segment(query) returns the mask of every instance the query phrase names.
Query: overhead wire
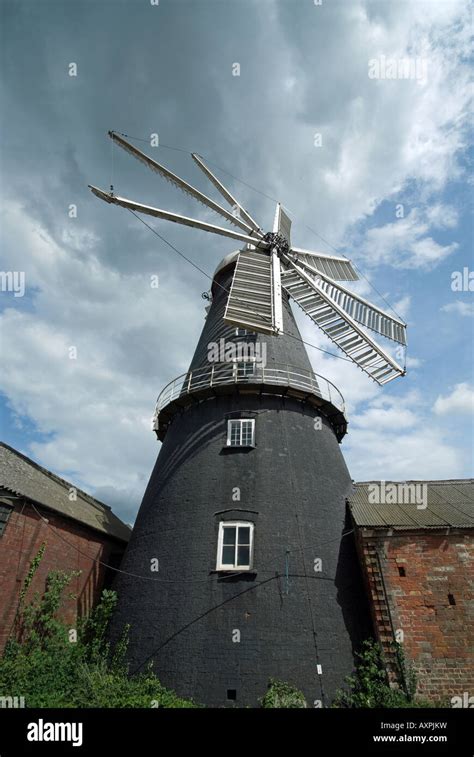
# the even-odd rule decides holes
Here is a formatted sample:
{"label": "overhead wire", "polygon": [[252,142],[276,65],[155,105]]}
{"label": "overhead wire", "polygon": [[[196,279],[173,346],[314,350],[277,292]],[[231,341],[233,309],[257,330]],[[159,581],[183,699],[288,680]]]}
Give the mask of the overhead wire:
{"label": "overhead wire", "polygon": [[[228,575],[223,575],[217,572],[209,576],[205,579],[166,579],[137,574],[115,567],[96,557],[93,557],[82,550],[63,536],[49,523],[49,519],[40,512],[35,504],[30,502],[31,507],[41,520],[52,532],[56,536],[69,547],[91,562],[101,565],[117,573],[140,579],[151,581],[156,583],[177,584],[201,584],[218,579],[223,580],[233,578],[245,572],[236,570]],[[334,539],[314,545],[310,545],[303,547],[303,551],[318,549],[325,545],[340,540],[354,532],[354,528],[344,533]],[[302,551],[301,547],[287,551],[290,553]],[[274,575],[275,571],[272,569],[270,574]],[[260,568],[259,573],[263,573]],[[263,564],[261,568],[265,567]]]}
{"label": "overhead wire", "polygon": [[[278,203],[277,199],[258,188],[231,173],[205,155],[201,155],[205,160],[226,175],[260,195],[273,202]],[[369,279],[352,259],[351,262],[354,267],[398,318],[403,321],[402,317],[388,300]],[[350,261],[345,254],[339,250],[328,240],[306,223],[302,223],[308,230],[322,241],[336,253],[343,256],[346,260]],[[186,149],[159,143],[159,147],[192,155],[192,151]],[[136,137],[119,132],[113,132],[127,138],[149,144],[150,140]],[[297,215],[294,210],[285,205],[281,205],[292,214]]]}
{"label": "overhead wire", "polygon": [[[391,304],[385,297],[364,274],[359,267],[342,252],[339,250],[314,229],[305,223],[302,223],[305,227],[327,245],[335,252],[339,255],[341,255],[353,265],[360,274],[381,298],[398,318],[403,321],[402,318]],[[279,201],[275,198],[269,195],[245,181],[237,177],[214,162],[204,155],[207,162],[213,165],[221,171],[248,188],[273,202],[278,203]],[[295,211],[291,210],[288,206],[282,204],[285,209],[291,214],[296,215]]]}
{"label": "overhead wire", "polygon": [[[312,547],[303,547],[292,550],[285,548],[287,564],[284,574],[277,571],[270,571],[270,577],[258,581],[252,586],[227,599],[224,603],[237,599],[242,593],[256,590],[261,586],[285,576],[287,580],[291,577],[301,577],[305,579],[311,618],[312,630],[317,662],[319,666],[319,653],[317,643],[317,634],[310,597],[306,564],[304,557],[304,550],[316,548]],[[94,564],[99,564],[117,573],[135,578],[147,580],[157,583],[176,584],[200,584],[218,580],[234,579],[247,573],[240,571],[236,571],[224,576],[219,573],[213,574],[217,577],[209,576],[205,579],[195,580],[184,579],[180,580],[171,580],[154,578],[126,571],[106,563],[83,552],[79,547],[63,537],[58,530],[53,528],[46,517],[41,514],[35,504],[31,502],[31,506],[38,516],[53,533],[57,537],[71,548]],[[158,648],[154,649],[152,654],[139,664],[133,674],[139,671],[149,658],[155,655],[167,644],[204,616],[218,609],[222,604],[211,608],[203,615],[190,621],[162,643]],[[304,568],[304,575],[293,574],[288,572],[288,555],[294,552],[302,552],[302,556]],[[349,531],[343,532],[340,537],[318,544],[318,548],[330,543],[341,540],[346,536],[354,532],[354,528]],[[318,675],[322,700],[324,703],[325,695],[321,677]],[[262,575],[261,568],[257,574]],[[157,626],[148,623],[152,628]],[[323,580],[322,576],[318,579]]]}
{"label": "overhead wire", "polygon": [[135,578],[146,580],[159,583],[207,583],[210,579],[192,580],[186,580],[182,581],[169,579],[164,579],[143,575],[137,574],[117,568],[99,559],[91,556],[81,550],[75,545],[62,536],[57,530],[53,528],[46,517],[42,515],[34,504],[30,503],[32,508],[49,529],[61,540],[71,548],[77,551],[82,556],[86,558],[90,561],[101,565],[115,572]]}
{"label": "overhead wire", "polygon": [[[136,213],[130,209],[128,210],[161,240],[197,270],[208,278],[213,282],[213,277],[201,268],[177,248],[173,245],[162,235],[157,232],[152,226],[147,223]],[[203,156],[209,164],[214,166],[235,180],[251,189],[253,191],[274,202],[278,202],[275,198],[241,179],[217,164],[206,156]],[[346,362],[353,363],[351,359],[322,348],[306,341],[294,335],[288,334],[289,337],[323,353]],[[403,322],[402,318],[395,309],[385,297],[365,275],[353,261],[350,261],[359,273],[381,298],[398,318]],[[315,230],[306,224],[303,224],[307,229],[330,247],[333,251],[342,256],[349,261],[349,259],[327,240]],[[113,130],[112,132],[120,135],[126,138],[131,139],[149,144],[149,139],[140,138]],[[193,154],[189,150],[159,143],[159,147],[185,153],[189,155]],[[404,367],[406,370],[407,350],[406,345],[404,345]],[[229,294],[229,290],[221,285],[219,282],[214,282],[221,288]],[[286,206],[284,206],[289,212],[295,214]],[[111,141],[113,146],[113,138]]]}
{"label": "overhead wire", "polygon": [[[313,234],[331,248],[336,254],[341,255],[349,262],[350,262],[359,274],[385,303],[388,307],[397,317],[401,321],[405,323],[403,318],[389,301],[363,272],[355,262],[347,257],[344,253],[339,250],[328,240],[307,224],[303,223],[304,227],[308,229]],[[278,200],[231,173],[212,161],[208,157],[204,156],[206,161],[238,182],[260,195],[278,204]],[[404,367],[406,370],[407,350],[407,345],[404,345]],[[298,215],[287,206],[283,205],[286,210],[293,215]],[[351,362],[351,360],[346,358],[340,358]]]}
{"label": "overhead wire", "polygon": [[[134,211],[130,209],[127,210],[133,215],[145,226],[163,242],[179,255],[187,262],[210,280],[215,282],[218,287],[219,287],[228,294],[230,294],[230,290],[214,279],[213,276],[208,273],[189,258],[157,231]],[[297,336],[288,333],[287,336],[305,345],[320,351],[333,357],[348,362],[352,362],[350,359],[324,349],[318,346],[308,342]]]}
{"label": "overhead wire", "polygon": [[[126,138],[145,143],[150,144],[150,139],[139,138],[115,130],[111,130],[111,134],[117,134]],[[185,153],[189,155],[193,154],[189,150],[182,148],[175,147],[163,144],[158,141],[158,147],[160,147],[179,152]]]}
{"label": "overhead wire", "polygon": [[[363,272],[355,262],[351,260],[318,232],[307,224],[303,223],[306,228],[327,245],[337,254],[343,256],[347,261],[351,263],[356,270],[360,275],[386,304],[392,312],[396,315],[398,319],[405,323],[402,317],[388,300],[373,283]],[[212,161],[208,157],[204,156],[206,161],[238,182],[260,195],[278,204],[278,200],[231,173]],[[404,344],[404,353],[405,367],[406,369],[407,350],[407,346]],[[287,211],[294,215],[298,215],[284,204],[283,206]],[[349,359],[345,358],[349,362],[353,362]]]}
{"label": "overhead wire", "polygon": [[[304,556],[304,552],[309,549],[314,549],[314,546],[308,547],[303,547],[302,542],[302,536],[298,520],[300,548],[295,550],[286,549],[286,561],[285,574],[288,582],[288,555],[292,552],[298,551],[302,553],[304,572],[308,597],[316,656],[317,662],[319,657],[313,611],[311,604],[306,563]],[[143,576],[123,570],[107,564],[105,562],[84,553],[77,547],[69,542],[56,531],[54,530],[55,534],[71,547],[75,548],[77,552],[92,561],[100,564],[116,572],[136,578],[140,578],[156,582],[167,583],[183,583],[184,580],[170,580]],[[171,243],[138,215],[133,210],[129,209],[131,213],[164,243],[202,274],[213,281],[213,277]],[[215,166],[224,173],[230,176],[235,180],[268,199],[277,203],[276,199],[230,173],[206,157],[207,162]],[[353,362],[349,359],[323,349],[291,334],[287,335],[308,346],[318,350],[333,357],[344,360],[348,362]],[[375,286],[362,272],[353,262],[354,267],[395,314],[401,320],[401,318],[395,309]],[[310,227],[304,224],[306,228],[319,238],[333,250],[337,253],[341,254],[332,244],[316,231]],[[190,155],[190,151],[180,148],[170,146],[163,144],[158,145],[163,148],[185,153]],[[334,539],[325,543],[337,541],[354,532],[353,528]],[[147,140],[132,136],[119,132],[114,132],[128,138],[143,142],[149,142]],[[204,580],[196,581],[185,580],[186,583],[206,583],[210,580],[210,576]],[[34,505],[32,505],[39,517],[46,521],[47,525],[51,528],[47,519],[42,516]],[[113,138],[112,141],[112,177],[111,186],[113,186]],[[220,288],[229,293],[228,289],[215,280],[215,282]],[[233,578],[239,575],[238,571],[226,577]],[[324,692],[322,688],[322,681],[320,678],[321,692],[322,697],[324,701]],[[257,584],[257,586],[268,581],[262,581]],[[218,574],[220,581],[224,577]],[[168,639],[164,644],[168,643],[172,639]],[[278,571],[274,577],[279,576]],[[145,663],[141,663],[139,667],[140,668]],[[160,647],[155,652],[162,648]],[[324,545],[320,544],[319,547]]]}

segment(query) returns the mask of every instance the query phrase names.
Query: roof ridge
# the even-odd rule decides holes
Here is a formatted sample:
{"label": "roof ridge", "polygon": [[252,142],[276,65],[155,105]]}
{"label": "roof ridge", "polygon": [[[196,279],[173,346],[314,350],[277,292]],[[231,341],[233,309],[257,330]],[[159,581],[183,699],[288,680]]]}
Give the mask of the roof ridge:
{"label": "roof ridge", "polygon": [[434,485],[455,484],[461,484],[470,483],[474,484],[474,478],[463,478],[459,479],[438,479],[434,480],[428,479],[374,479],[354,482],[354,486],[358,486],[367,484],[384,482],[385,483],[418,483]]}
{"label": "roof ridge", "polygon": [[50,471],[24,454],[20,452],[6,443],[0,440],[0,446],[8,450],[38,470],[49,478],[55,481],[65,488],[69,488],[73,487],[81,496],[93,506],[102,509],[112,512],[112,508],[108,505],[95,498],[71,482]]}

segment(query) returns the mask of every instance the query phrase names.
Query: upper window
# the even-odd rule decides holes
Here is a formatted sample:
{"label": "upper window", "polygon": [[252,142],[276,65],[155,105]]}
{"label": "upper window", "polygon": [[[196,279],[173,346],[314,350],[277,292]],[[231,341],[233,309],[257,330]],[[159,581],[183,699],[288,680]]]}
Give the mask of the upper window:
{"label": "upper window", "polygon": [[249,522],[241,521],[233,522],[221,522],[219,525],[219,532],[217,562],[217,570],[251,570],[253,559],[253,540],[254,524]]}
{"label": "upper window", "polygon": [[235,336],[240,337],[247,337],[251,336],[252,337],[256,336],[255,332],[249,330],[245,328],[237,327],[235,329]]}
{"label": "upper window", "polygon": [[227,446],[238,447],[251,447],[255,445],[255,419],[235,419],[228,421],[227,438]]}
{"label": "upper window", "polygon": [[246,361],[242,362],[234,362],[234,375],[237,380],[243,379],[255,375],[255,362],[251,361]]}
{"label": "upper window", "polygon": [[9,518],[13,508],[7,505],[0,504],[0,537],[4,531]]}

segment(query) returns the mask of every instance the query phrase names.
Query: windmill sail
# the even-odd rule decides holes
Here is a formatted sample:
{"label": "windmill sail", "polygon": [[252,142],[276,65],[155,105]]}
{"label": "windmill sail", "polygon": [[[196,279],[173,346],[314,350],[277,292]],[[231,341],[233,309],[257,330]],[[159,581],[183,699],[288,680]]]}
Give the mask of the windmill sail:
{"label": "windmill sail", "polygon": [[281,308],[281,285],[279,289],[280,261],[274,253],[263,254],[250,249],[239,253],[234,271],[230,292],[228,298],[224,316],[225,322],[267,334],[275,334],[282,329]]}
{"label": "windmill sail", "polygon": [[344,353],[378,384],[385,384],[406,372],[388,352],[378,345],[364,329],[368,329],[401,345],[406,345],[406,324],[341,285],[338,281],[356,281],[358,277],[350,261],[345,257],[317,252],[291,246],[291,220],[280,204],[277,204],[272,232],[264,234],[258,224],[212,172],[197,154],[192,154],[193,159],[218,191],[232,207],[234,212],[230,212],[163,166],[147,156],[115,132],[109,132],[109,136],[126,151],[198,201],[216,212],[240,230],[236,231],[130,200],[89,185],[92,192],[102,200],[137,212],[216,234],[245,243],[246,247],[238,253],[223,319],[228,323],[266,334],[277,335],[283,333],[283,311],[282,288]]}
{"label": "windmill sail", "polygon": [[229,229],[204,222],[157,208],[149,206],[118,196],[106,192],[90,184],[89,187],[96,196],[105,201],[137,212],[195,228],[227,237],[264,248],[268,248],[269,244],[244,234]]}
{"label": "windmill sail", "polygon": [[207,177],[220,193],[233,208],[237,209],[242,219],[261,236],[263,235],[256,221],[252,217],[211,171],[200,156],[195,153],[192,153],[192,158]]}
{"label": "windmill sail", "polygon": [[162,165],[148,156],[115,132],[109,131],[109,135],[114,142],[131,155],[136,158],[187,194],[222,216],[229,222],[245,231],[250,235],[254,233],[254,228],[249,224],[241,220],[232,213],[179,177]]}
{"label": "windmill sail", "polygon": [[366,373],[380,385],[385,384],[399,376],[404,375],[405,371],[400,365],[367,334],[359,327],[355,320],[347,314],[330,294],[326,291],[299,266],[285,255],[288,268],[282,271],[282,286],[302,309],[342,351]]}
{"label": "windmill sail", "polygon": [[284,238],[290,246],[291,220],[283,209],[280,203],[277,204],[274,221],[273,232],[278,234]]}
{"label": "windmill sail", "polygon": [[354,281],[359,279],[350,261],[344,257],[334,256],[322,253],[315,252],[299,248],[292,247],[290,251],[295,257],[295,261],[302,264],[309,269],[316,273],[323,273],[335,280],[341,280]]}
{"label": "windmill sail", "polygon": [[[322,272],[318,272],[319,287],[329,295],[351,318],[375,332],[402,345],[406,345],[406,323],[390,315],[381,309],[371,304],[363,298],[337,283]],[[305,266],[305,264],[299,261],[303,268],[309,268],[314,279],[314,268]]]}

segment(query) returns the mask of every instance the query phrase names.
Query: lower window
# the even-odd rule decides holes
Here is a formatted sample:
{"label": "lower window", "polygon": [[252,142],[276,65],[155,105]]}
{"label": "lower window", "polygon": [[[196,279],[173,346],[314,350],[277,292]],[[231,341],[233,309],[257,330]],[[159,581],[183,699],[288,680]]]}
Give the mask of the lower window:
{"label": "lower window", "polygon": [[255,445],[255,419],[235,419],[228,421],[227,436],[227,446],[236,447],[251,447]]}
{"label": "lower window", "polygon": [[254,524],[249,522],[241,521],[221,522],[219,525],[219,531],[217,561],[217,570],[247,570],[251,569],[253,560],[253,540]]}

